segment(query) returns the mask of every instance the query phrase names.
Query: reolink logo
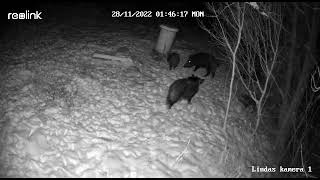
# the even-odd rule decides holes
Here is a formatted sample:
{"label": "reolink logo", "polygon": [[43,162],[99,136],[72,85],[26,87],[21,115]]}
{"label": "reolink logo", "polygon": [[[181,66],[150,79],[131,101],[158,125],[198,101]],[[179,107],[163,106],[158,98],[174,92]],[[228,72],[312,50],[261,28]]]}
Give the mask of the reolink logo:
{"label": "reolink logo", "polygon": [[33,13],[30,13],[29,10],[26,10],[25,13],[8,13],[8,19],[43,19],[40,16],[42,12],[35,11],[37,12]]}

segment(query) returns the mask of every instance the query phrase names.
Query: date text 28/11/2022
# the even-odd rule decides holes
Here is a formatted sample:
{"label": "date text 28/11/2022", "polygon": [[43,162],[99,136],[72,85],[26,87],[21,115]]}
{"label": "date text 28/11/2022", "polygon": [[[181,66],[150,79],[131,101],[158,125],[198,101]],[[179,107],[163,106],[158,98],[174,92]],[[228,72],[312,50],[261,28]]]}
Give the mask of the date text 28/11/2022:
{"label": "date text 28/11/2022", "polygon": [[154,12],[150,11],[122,11],[124,12],[118,11],[112,11],[112,17],[149,17],[151,18],[155,16],[156,17],[187,17],[189,16],[194,17],[204,17],[204,11],[158,11]]}

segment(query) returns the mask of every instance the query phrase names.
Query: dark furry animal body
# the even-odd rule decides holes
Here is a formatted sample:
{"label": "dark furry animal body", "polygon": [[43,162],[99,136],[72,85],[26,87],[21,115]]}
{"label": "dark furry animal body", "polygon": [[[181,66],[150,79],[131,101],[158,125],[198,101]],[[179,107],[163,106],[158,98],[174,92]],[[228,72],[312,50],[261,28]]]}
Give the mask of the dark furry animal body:
{"label": "dark furry animal body", "polygon": [[213,56],[207,53],[201,52],[198,53],[190,55],[190,56],[188,60],[184,65],[183,67],[191,67],[195,66],[194,72],[195,71],[201,67],[201,68],[205,68],[207,72],[204,76],[205,77],[209,75],[211,72],[212,78],[216,75],[215,74],[216,68],[220,66],[220,64],[217,59]]}
{"label": "dark furry animal body", "polygon": [[193,75],[187,78],[179,79],[175,81],[170,85],[166,101],[167,106],[168,104],[168,109],[172,109],[171,108],[174,104],[180,100],[184,99],[188,101],[189,104],[191,104],[191,100],[198,91],[199,89],[199,85],[203,83],[204,81],[204,79],[202,79]]}
{"label": "dark furry animal body", "polygon": [[174,52],[170,53],[169,52],[167,59],[167,61],[169,65],[169,70],[174,69],[178,66],[180,61],[180,57],[178,53]]}

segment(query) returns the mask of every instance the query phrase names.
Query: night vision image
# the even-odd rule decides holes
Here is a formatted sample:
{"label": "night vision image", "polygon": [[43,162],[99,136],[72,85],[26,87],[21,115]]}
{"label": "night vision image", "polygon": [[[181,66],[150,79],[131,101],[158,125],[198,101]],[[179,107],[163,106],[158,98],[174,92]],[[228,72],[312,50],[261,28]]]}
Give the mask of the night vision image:
{"label": "night vision image", "polygon": [[76,0],[13,2],[0,5],[0,177],[7,178],[276,178],[320,178],[320,89],[320,2],[212,2],[190,1],[164,2],[146,1],[117,2]]}

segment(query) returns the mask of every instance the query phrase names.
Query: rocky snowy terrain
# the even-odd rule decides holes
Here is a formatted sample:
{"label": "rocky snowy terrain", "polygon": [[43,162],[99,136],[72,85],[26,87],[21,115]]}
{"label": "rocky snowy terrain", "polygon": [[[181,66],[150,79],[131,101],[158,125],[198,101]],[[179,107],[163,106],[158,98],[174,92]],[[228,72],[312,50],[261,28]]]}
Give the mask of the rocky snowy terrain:
{"label": "rocky snowy terrain", "polygon": [[[225,68],[219,68],[214,79],[208,76],[189,106],[185,101],[177,102],[170,111],[166,108],[165,101],[169,86],[174,80],[192,75],[192,69],[182,68],[182,64],[190,54],[200,49],[194,43],[178,37],[172,49],[180,54],[182,61],[176,70],[170,71],[165,60],[156,60],[152,54],[160,28],[151,29],[144,25],[125,23],[120,20],[107,22],[95,26],[90,22],[97,17],[93,15],[75,23],[74,19],[64,22],[49,21],[44,23],[15,26],[17,34],[13,35],[8,32],[6,38],[1,40],[4,45],[1,49],[0,108],[0,177],[243,177],[266,176],[266,174],[251,174],[251,166],[264,166],[271,162],[267,152],[271,146],[263,135],[252,138],[248,130],[250,123],[248,114],[235,98],[232,104],[226,137],[222,130],[229,82],[226,78]],[[95,52],[130,57],[135,65],[129,67],[109,64],[91,57]],[[200,76],[206,73],[200,68],[195,74]]]}

